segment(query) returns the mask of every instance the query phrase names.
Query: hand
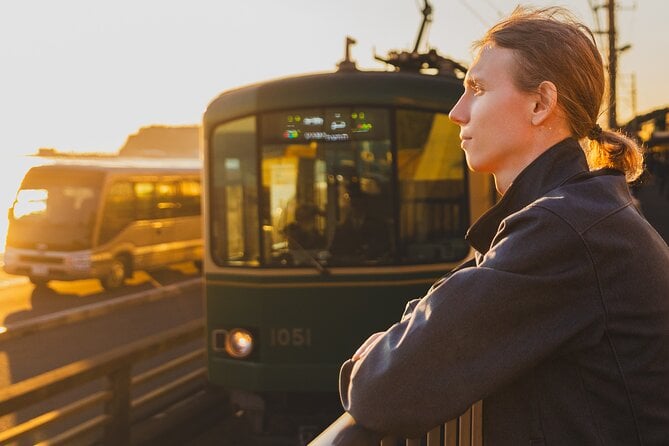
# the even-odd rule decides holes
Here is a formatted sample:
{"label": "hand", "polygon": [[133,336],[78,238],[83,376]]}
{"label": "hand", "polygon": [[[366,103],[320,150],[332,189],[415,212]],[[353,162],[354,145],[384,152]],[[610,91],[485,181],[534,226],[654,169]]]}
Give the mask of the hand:
{"label": "hand", "polygon": [[371,335],[356,351],[352,357],[353,362],[363,358],[367,353],[371,347],[375,344],[378,339],[386,333],[384,332],[378,332]]}

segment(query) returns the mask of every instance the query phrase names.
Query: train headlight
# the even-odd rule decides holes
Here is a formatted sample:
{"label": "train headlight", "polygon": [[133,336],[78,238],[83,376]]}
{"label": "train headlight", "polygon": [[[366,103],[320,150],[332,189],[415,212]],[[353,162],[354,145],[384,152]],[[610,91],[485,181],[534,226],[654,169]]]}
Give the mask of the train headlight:
{"label": "train headlight", "polygon": [[254,340],[252,334],[247,330],[239,328],[236,328],[228,331],[225,341],[225,350],[227,354],[234,358],[244,358],[250,355],[254,346]]}

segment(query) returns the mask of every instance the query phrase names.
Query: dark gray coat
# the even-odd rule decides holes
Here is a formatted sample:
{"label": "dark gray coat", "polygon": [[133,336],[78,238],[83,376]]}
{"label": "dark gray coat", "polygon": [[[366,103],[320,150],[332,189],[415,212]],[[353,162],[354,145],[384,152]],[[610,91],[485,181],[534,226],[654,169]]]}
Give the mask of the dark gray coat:
{"label": "dark gray coat", "polygon": [[483,400],[484,443],[491,446],[546,445],[669,445],[669,247],[635,208],[623,175],[614,171],[589,172],[583,153],[576,141],[569,138],[545,152],[518,176],[501,201],[474,224],[467,237],[477,252],[476,264],[456,271],[435,284],[424,298],[410,303],[402,320],[388,329],[363,360],[343,364],[339,387],[344,408],[362,425],[376,431],[408,437],[420,435],[439,424],[458,416],[476,401]]}

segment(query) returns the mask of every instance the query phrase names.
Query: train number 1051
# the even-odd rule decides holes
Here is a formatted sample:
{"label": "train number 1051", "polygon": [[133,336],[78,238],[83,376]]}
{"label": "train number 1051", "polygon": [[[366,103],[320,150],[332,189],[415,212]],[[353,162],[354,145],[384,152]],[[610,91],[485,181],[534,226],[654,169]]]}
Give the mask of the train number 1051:
{"label": "train number 1051", "polygon": [[270,328],[270,346],[275,347],[307,347],[311,346],[311,328]]}

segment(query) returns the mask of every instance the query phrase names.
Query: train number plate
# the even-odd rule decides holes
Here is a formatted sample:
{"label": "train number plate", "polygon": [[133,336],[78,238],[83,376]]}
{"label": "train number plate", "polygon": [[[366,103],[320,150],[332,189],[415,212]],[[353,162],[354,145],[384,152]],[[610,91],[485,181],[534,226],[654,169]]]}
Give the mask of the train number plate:
{"label": "train number plate", "polygon": [[311,328],[270,328],[270,345],[274,347],[307,347],[311,346]]}

